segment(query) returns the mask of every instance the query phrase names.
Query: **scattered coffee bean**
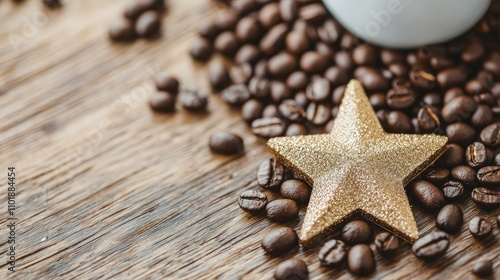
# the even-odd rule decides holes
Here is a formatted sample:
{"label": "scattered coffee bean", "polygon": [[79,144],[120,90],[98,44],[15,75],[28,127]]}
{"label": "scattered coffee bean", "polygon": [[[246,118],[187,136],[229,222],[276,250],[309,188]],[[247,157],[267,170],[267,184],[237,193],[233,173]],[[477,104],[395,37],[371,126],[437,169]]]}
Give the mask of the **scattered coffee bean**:
{"label": "scattered coffee bean", "polygon": [[479,187],[472,190],[471,197],[473,202],[480,207],[486,209],[495,209],[499,207],[500,205],[500,190],[491,189],[483,187]]}
{"label": "scattered coffee bean", "polygon": [[468,69],[462,66],[457,66],[455,67],[451,67],[441,70],[436,77],[437,81],[439,84],[441,88],[448,88],[454,86],[459,86],[466,82],[468,74]]}
{"label": "scattered coffee bean", "polygon": [[247,190],[240,194],[239,201],[239,205],[241,209],[252,214],[256,214],[259,213],[264,210],[266,206],[268,201],[267,196],[263,193],[258,191],[252,190]]}
{"label": "scattered coffee bean", "polygon": [[276,53],[284,46],[285,40],[288,30],[288,26],[285,24],[278,24],[271,28],[264,36],[261,40],[259,45],[262,52],[267,55],[272,55]]}
{"label": "scattered coffee bean", "polygon": [[480,136],[482,142],[486,145],[491,147],[495,147],[499,146],[500,142],[500,123],[495,123],[487,126],[481,131]]}
{"label": "scattered coffee bean", "polygon": [[258,18],[260,22],[260,23],[264,28],[269,29],[280,22],[281,20],[279,8],[279,5],[276,3],[269,3],[262,7],[258,13]]}
{"label": "scattered coffee bean", "polygon": [[304,261],[299,259],[293,258],[282,262],[277,266],[275,272],[274,276],[276,280],[288,280],[292,279],[297,280],[306,280],[309,276],[309,272],[307,266]]}
{"label": "scattered coffee bean", "polygon": [[192,58],[199,61],[204,61],[210,58],[212,54],[213,50],[212,46],[209,40],[200,37],[193,42],[190,48],[189,52]]}
{"label": "scattered coffee bean", "polygon": [[257,19],[249,16],[250,17],[245,17],[239,20],[238,24],[237,22],[235,33],[237,38],[240,42],[248,43],[258,41],[261,35],[261,28],[259,23]]}
{"label": "scattered coffee bean", "polygon": [[160,112],[170,112],[174,111],[175,107],[175,97],[176,96],[171,93],[167,92],[155,92],[151,97],[149,103],[150,107],[155,111]]}
{"label": "scattered coffee bean", "polygon": [[472,218],[469,223],[469,230],[472,235],[477,238],[485,238],[489,236],[492,232],[492,224],[488,221],[483,218],[477,216],[473,218]]}
{"label": "scattered coffee bean", "polygon": [[217,60],[212,60],[208,66],[208,74],[210,83],[212,87],[216,90],[220,90],[226,87],[230,82],[230,77],[226,67],[225,67],[224,63],[220,60],[216,59]]}
{"label": "scattered coffee bean", "polygon": [[261,118],[264,107],[263,103],[261,101],[254,99],[250,99],[244,103],[241,109],[242,119],[249,123],[251,123],[256,119]]}
{"label": "scattered coffee bean", "polygon": [[272,81],[271,84],[271,97],[274,102],[278,103],[286,99],[290,99],[292,98],[292,94],[291,92],[286,85],[286,84],[280,81]]}
{"label": "scattered coffee bean", "polygon": [[320,250],[318,256],[320,261],[322,265],[332,267],[337,267],[343,264],[347,256],[347,247],[344,242],[339,240],[333,239],[324,244]]}
{"label": "scattered coffee bean", "polygon": [[289,251],[298,245],[298,236],[292,228],[286,227],[281,227],[271,231],[265,235],[261,243],[262,248],[266,251],[266,253],[272,256],[279,256]]}
{"label": "scattered coffee bean", "polygon": [[311,193],[311,188],[305,183],[301,181],[293,179],[286,181],[282,183],[280,190],[281,194],[283,197],[291,199],[295,201],[299,204],[306,204],[309,200]]}
{"label": "scattered coffee bean", "polygon": [[169,74],[161,74],[157,76],[156,75],[155,82],[156,88],[161,91],[164,91],[173,93],[177,93],[179,88],[179,81],[173,76]]}
{"label": "scattered coffee bean", "polygon": [[493,274],[493,264],[491,261],[487,260],[483,261],[481,261],[476,263],[473,268],[472,271],[473,274],[479,277],[484,278],[488,277]]}
{"label": "scattered coffee bean", "polygon": [[235,56],[235,62],[238,64],[249,63],[253,65],[257,62],[260,56],[260,50],[256,46],[249,44],[247,44],[240,47]]}
{"label": "scattered coffee bean", "polygon": [[252,67],[249,63],[244,63],[242,64],[235,65],[230,69],[229,73],[231,80],[234,84],[247,84],[252,75]]}
{"label": "scattered coffee bean", "polygon": [[294,71],[297,70],[298,64],[294,56],[286,52],[282,52],[272,57],[271,57],[268,63],[268,69],[270,73],[275,77],[285,77]]}
{"label": "scattered coffee bean", "polygon": [[467,144],[472,142],[476,138],[476,134],[474,128],[467,124],[463,122],[457,122],[455,123],[449,124],[446,129],[446,136],[448,137],[449,141],[449,142],[458,144],[462,146],[467,146]]}
{"label": "scattered coffee bean", "polygon": [[312,51],[308,51],[303,54],[300,60],[300,68],[304,71],[308,73],[317,73],[321,72],[327,67],[328,63],[328,59],[323,55],[318,52]]}
{"label": "scattered coffee bean", "polygon": [[330,84],[328,80],[322,78],[318,78],[314,80],[308,85],[308,86],[306,90],[306,97],[310,100],[314,102],[321,102],[326,100],[329,99],[331,92]]}
{"label": "scattered coffee bean", "polygon": [[426,235],[420,238],[413,244],[412,249],[413,253],[419,258],[428,261],[430,261],[444,255],[449,247],[450,243],[450,237],[444,232],[438,231]]}
{"label": "scattered coffee bean", "polygon": [[306,118],[314,125],[320,126],[326,124],[331,118],[331,107],[327,104],[311,102],[307,108],[306,113]]}
{"label": "scattered coffee bean", "polygon": [[199,26],[198,33],[200,37],[205,38],[211,41],[213,41],[220,31],[215,21],[205,21]]}
{"label": "scattered coffee bean", "polygon": [[468,119],[473,113],[477,108],[477,101],[470,97],[466,96],[459,96],[454,98],[448,102],[445,101],[445,105],[442,109],[441,113],[444,121],[449,122],[453,122],[462,121]]}
{"label": "scattered coffee bean", "polygon": [[413,128],[410,119],[403,112],[399,111],[392,111],[386,115],[386,124],[388,128],[389,131],[395,133],[411,133]]}
{"label": "scattered coffee bean", "polygon": [[114,41],[131,41],[135,39],[137,35],[136,35],[134,27],[134,23],[130,20],[125,18],[120,18],[113,20],[110,26],[109,33],[110,38]]}
{"label": "scattered coffee bean", "polygon": [[286,126],[284,122],[280,119],[276,117],[266,117],[257,119],[252,122],[252,132],[257,135],[261,137],[268,138],[276,137],[282,135],[286,131]]}
{"label": "scattered coffee bean", "polygon": [[243,153],[244,149],[243,139],[239,136],[235,134],[226,132],[218,132],[211,135],[209,141],[209,146],[211,150],[216,153],[228,155]]}
{"label": "scattered coffee bean", "polygon": [[343,226],[342,231],[342,237],[345,242],[349,244],[370,243],[372,236],[372,230],[370,226],[365,222],[361,220],[355,220],[350,222],[349,222]]}
{"label": "scattered coffee bean", "polygon": [[247,86],[243,84],[234,84],[222,91],[221,96],[222,100],[231,105],[235,106],[239,106],[246,102],[246,101],[250,99],[250,93]]}
{"label": "scattered coffee bean", "polygon": [[430,106],[424,106],[419,110],[417,118],[418,120],[419,127],[424,131],[433,131],[440,127],[440,122],[439,118]]}
{"label": "scattered coffee bean", "polygon": [[448,169],[440,168],[432,168],[424,173],[427,180],[434,184],[438,184],[439,185],[445,182],[449,175],[450,175],[450,171]]}
{"label": "scattered coffee bean", "polygon": [[469,145],[466,149],[465,159],[467,164],[471,167],[474,168],[479,168],[483,166],[488,163],[487,162],[488,160],[486,147],[482,143],[478,142],[474,142],[474,143]]}
{"label": "scattered coffee bean", "polygon": [[373,252],[368,245],[362,244],[357,244],[350,249],[348,255],[347,260],[349,271],[355,275],[360,276],[365,276],[370,274],[375,271],[376,265],[374,256]]}
{"label": "scattered coffee bean", "polygon": [[436,84],[436,78],[433,74],[428,71],[418,68],[412,68],[409,73],[409,77],[413,85],[418,88],[425,90],[429,90],[434,88]]}
{"label": "scattered coffee bean", "polygon": [[139,16],[135,25],[135,32],[141,37],[151,37],[155,35],[159,32],[161,25],[161,18],[159,13],[155,11],[147,11],[145,12]]}
{"label": "scattered coffee bean", "polygon": [[277,162],[274,158],[270,158],[263,161],[259,167],[257,175],[257,180],[260,187],[267,188],[276,188],[280,186],[283,180],[285,171],[285,167],[281,163]]}
{"label": "scattered coffee bean", "polygon": [[290,199],[277,199],[268,203],[266,207],[266,215],[271,221],[280,223],[284,223],[289,222],[297,218],[299,210],[299,208],[296,202]]}
{"label": "scattered coffee bean", "polygon": [[448,144],[446,145],[447,149],[443,155],[441,157],[441,164],[442,164],[444,168],[448,168],[449,169],[459,165],[462,165],[464,162],[464,150],[460,145],[456,144]]}
{"label": "scattered coffee bean", "polygon": [[477,175],[478,182],[482,185],[488,187],[496,188],[500,188],[500,166],[487,166],[478,170]]}
{"label": "scattered coffee bean", "polygon": [[457,205],[453,204],[448,204],[443,207],[439,212],[436,218],[436,226],[440,229],[446,232],[450,233],[454,233],[460,230],[463,223],[463,213],[461,209]]}
{"label": "scattered coffee bean", "polygon": [[463,197],[464,193],[464,187],[462,183],[457,181],[449,181],[445,183],[444,184],[441,190],[442,190],[443,194],[448,201],[452,202],[460,200]]}
{"label": "scattered coffee bean", "polygon": [[409,185],[409,191],[413,198],[426,210],[431,212],[435,212],[441,208],[445,203],[445,198],[441,190],[434,185],[429,182],[422,180],[416,180]]}
{"label": "scattered coffee bean", "polygon": [[395,252],[399,247],[399,239],[394,235],[387,232],[382,232],[375,237],[375,241],[374,241],[377,251],[383,255],[389,255]]}
{"label": "scattered coffee bean", "polygon": [[208,100],[206,96],[202,95],[201,93],[196,90],[186,90],[182,92],[181,92],[179,96],[180,104],[181,102],[182,107],[188,110],[193,111],[205,110],[208,104]]}
{"label": "scattered coffee bean", "polygon": [[326,9],[323,5],[318,3],[313,3],[315,4],[310,4],[300,8],[299,13],[300,19],[307,23],[312,25],[316,25],[320,24],[323,20],[325,20],[328,15],[328,13]]}
{"label": "scattered coffee bean", "polygon": [[230,56],[234,54],[238,50],[239,46],[239,42],[234,32],[230,31],[225,31],[217,36],[214,42],[214,48],[219,52],[224,55]]}

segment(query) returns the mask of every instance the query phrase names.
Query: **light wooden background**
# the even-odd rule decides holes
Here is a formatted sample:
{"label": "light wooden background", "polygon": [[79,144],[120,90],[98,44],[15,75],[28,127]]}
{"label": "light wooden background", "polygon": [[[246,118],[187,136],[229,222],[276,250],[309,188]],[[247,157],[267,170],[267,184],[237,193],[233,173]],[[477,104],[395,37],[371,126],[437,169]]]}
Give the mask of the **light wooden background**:
{"label": "light wooden background", "polygon": [[[321,267],[317,258],[320,245],[294,251],[280,258],[269,259],[260,247],[260,239],[275,226],[262,217],[250,217],[238,208],[237,199],[240,192],[256,185],[256,168],[267,155],[263,141],[254,137],[240,118],[238,112],[225,106],[217,96],[211,96],[208,114],[191,114],[179,109],[176,114],[155,115],[148,109],[147,100],[153,89],[151,77],[162,71],[174,73],[182,82],[182,88],[196,88],[209,93],[202,65],[191,62],[186,50],[195,37],[195,29],[201,21],[218,15],[216,7],[208,0],[171,0],[171,9],[164,21],[163,37],[155,41],[140,41],[127,45],[110,44],[106,35],[110,20],[120,15],[125,1],[102,0],[68,1],[61,11],[45,11],[37,0],[18,5],[0,0],[0,150],[1,186],[0,241],[1,245],[0,279],[92,279],[105,278],[128,279],[148,278],[155,279],[271,279],[277,263],[296,255],[307,262],[312,279],[352,278],[346,269],[334,270]],[[473,239],[464,225],[460,234],[454,236],[446,258],[427,264],[415,258],[406,243],[393,259],[377,257],[377,271],[371,277],[378,279],[472,279],[471,268],[476,260],[496,259],[496,270],[500,267],[500,230],[495,226],[494,237],[482,242]],[[18,182],[18,273],[8,274],[6,262],[6,180],[7,166],[16,166]],[[222,130],[235,132],[245,136],[246,154],[240,158],[212,155],[207,147],[207,138],[211,133]],[[414,211],[421,235],[434,230],[434,218],[415,207]],[[460,204],[465,213],[466,224],[474,215],[479,214],[493,221],[498,212],[482,213],[469,200]],[[288,224],[299,231],[301,221]],[[305,209],[299,214],[302,220]]]}

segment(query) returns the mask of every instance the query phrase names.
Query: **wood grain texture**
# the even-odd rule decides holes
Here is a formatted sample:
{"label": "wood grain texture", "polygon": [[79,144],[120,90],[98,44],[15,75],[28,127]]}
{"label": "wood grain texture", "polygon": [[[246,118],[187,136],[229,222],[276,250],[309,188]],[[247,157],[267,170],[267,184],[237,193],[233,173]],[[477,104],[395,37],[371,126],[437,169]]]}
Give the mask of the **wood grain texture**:
{"label": "wood grain texture", "polygon": [[[0,1],[0,166],[3,174],[10,165],[17,167],[18,189],[18,272],[8,274],[6,261],[0,262],[0,279],[140,279],[271,279],[277,263],[295,255],[307,261],[312,279],[352,278],[346,269],[331,270],[320,266],[316,256],[323,240],[310,247],[297,249],[280,258],[269,259],[260,247],[260,241],[265,233],[278,226],[261,217],[251,217],[238,208],[237,199],[240,192],[256,186],[256,171],[260,161],[268,157],[263,141],[253,136],[236,111],[224,105],[217,95],[211,95],[208,114],[191,114],[179,109],[176,114],[156,115],[149,110],[146,102],[153,89],[151,77],[162,71],[174,73],[182,82],[182,88],[198,88],[209,93],[203,66],[191,61],[187,54],[187,47],[194,38],[197,25],[203,20],[218,15],[218,8],[209,0],[171,0],[170,9],[165,19],[162,38],[152,41],[140,40],[133,44],[112,44],[105,38],[109,21],[120,14],[124,1],[102,0],[73,1],[59,11],[45,11],[37,0],[14,6],[10,1]],[[494,277],[500,277],[500,229],[495,227],[491,238],[481,242],[473,239],[464,224],[460,234],[453,235],[450,249],[445,258],[432,263],[425,263],[415,258],[406,243],[392,260],[377,255],[377,271],[369,278],[380,279],[474,279],[470,271],[476,260],[494,259],[497,272]],[[222,129],[241,134],[245,138],[246,155],[238,157],[212,155],[207,147],[208,135]],[[435,230],[434,217],[414,206],[414,212],[421,235]],[[482,212],[468,200],[459,204],[465,212],[465,223],[478,214],[493,221],[500,211]],[[6,205],[2,205],[1,255],[6,255]],[[306,209],[301,209],[300,220],[289,224],[298,231]],[[6,191],[1,191],[0,201],[6,203]]]}

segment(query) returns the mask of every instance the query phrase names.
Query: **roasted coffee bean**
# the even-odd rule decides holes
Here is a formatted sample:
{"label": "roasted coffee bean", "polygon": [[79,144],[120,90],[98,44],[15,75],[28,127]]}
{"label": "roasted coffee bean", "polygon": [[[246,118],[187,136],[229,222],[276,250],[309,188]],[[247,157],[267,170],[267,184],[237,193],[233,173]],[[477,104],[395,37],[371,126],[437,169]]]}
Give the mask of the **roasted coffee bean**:
{"label": "roasted coffee bean", "polygon": [[[471,124],[476,127],[483,127],[490,124],[493,120],[493,113],[490,106],[482,104],[479,104],[475,112],[472,114],[471,119]],[[482,102],[480,101],[478,100],[478,102]]]}
{"label": "roasted coffee bean", "polygon": [[213,41],[220,31],[217,25],[214,21],[204,21],[200,26],[199,24],[198,33],[198,34],[202,37],[207,39],[211,41]]}
{"label": "roasted coffee bean", "polygon": [[442,189],[443,194],[448,201],[452,202],[460,200],[463,197],[464,193],[464,187],[462,183],[457,181],[449,181],[445,183],[444,182]]}
{"label": "roasted coffee bean", "polygon": [[130,20],[125,18],[119,18],[112,21],[109,30],[109,37],[114,41],[130,41],[134,40],[137,36],[135,32],[134,25],[133,21]]}
{"label": "roasted coffee bean", "polygon": [[405,77],[407,76],[409,71],[408,67],[404,64],[400,63],[393,63],[388,66],[388,69],[394,76],[399,77]]}
{"label": "roasted coffee bean", "polygon": [[473,127],[472,127],[466,123],[462,122],[455,122],[457,123],[452,123],[447,126],[446,129],[446,135],[448,138],[449,142],[458,144],[462,146],[466,146],[470,143],[474,141],[475,138],[476,140],[476,133]]}
{"label": "roasted coffee bean", "polygon": [[410,70],[409,75],[411,81],[414,86],[420,89],[427,90],[433,89],[435,87],[436,83],[436,78],[433,74],[428,71],[418,68],[414,68]]}
{"label": "roasted coffee bean", "polygon": [[487,166],[478,170],[477,174],[477,178],[479,183],[484,186],[491,187],[500,188],[500,166]]}
{"label": "roasted coffee bean", "polygon": [[443,207],[439,212],[436,218],[436,226],[440,229],[446,232],[450,233],[454,233],[460,230],[463,223],[463,213],[461,209],[457,205],[453,204],[448,204]]}
{"label": "roasted coffee bean", "polygon": [[317,25],[321,23],[326,19],[328,15],[328,11],[326,9],[323,5],[318,3],[313,3],[315,4],[310,4],[302,7],[300,8],[299,13],[300,19],[309,24],[313,25]]}
{"label": "roasted coffee bean", "polygon": [[302,31],[295,30],[291,30],[286,37],[286,47],[288,51],[289,52],[295,55],[299,55],[303,53],[309,49],[311,43],[306,33]]}
{"label": "roasted coffee bean", "polygon": [[357,68],[354,73],[355,78],[359,80],[362,84],[365,89],[369,92],[382,92],[386,90],[389,86],[388,82],[377,69],[370,67],[363,66]]}
{"label": "roasted coffee bean", "polygon": [[235,134],[226,132],[218,132],[211,135],[209,141],[209,146],[212,152],[228,155],[243,153],[244,149],[243,139],[239,136]]}
{"label": "roasted coffee bean", "polygon": [[277,266],[273,277],[277,280],[288,280],[292,279],[297,280],[305,280],[309,278],[309,272],[307,266],[304,261],[296,258],[292,258],[282,262]]}
{"label": "roasted coffee bean", "polygon": [[[457,97],[466,95],[462,88],[458,87],[453,87],[447,90],[446,91],[443,100],[445,104],[449,103],[452,100]],[[461,106],[457,106],[455,107],[459,107]],[[454,104],[457,105],[459,104]],[[454,108],[453,110],[455,110]]]}
{"label": "roasted coffee bean", "polygon": [[261,51],[265,54],[269,56],[274,54],[278,52],[284,45],[286,36],[288,31],[288,28],[286,24],[278,24],[271,28],[264,36],[261,40],[259,45]]}
{"label": "roasted coffee bean", "polygon": [[308,130],[307,129],[303,124],[293,123],[289,125],[285,133],[285,136],[291,136],[304,135],[308,134]]}
{"label": "roasted coffee bean", "polygon": [[375,271],[376,265],[374,256],[373,252],[368,245],[362,244],[357,244],[350,249],[348,254],[347,261],[348,267],[350,272],[355,275],[360,276],[365,276],[370,274]]}
{"label": "roasted coffee bean", "polygon": [[436,107],[441,105],[442,103],[442,96],[438,93],[432,92],[424,95],[423,100],[424,103],[430,106],[432,106]]}
{"label": "roasted coffee bean", "polygon": [[292,22],[297,19],[298,15],[298,5],[297,1],[293,0],[281,0],[279,4],[279,8],[281,17],[284,21],[288,22]]}
{"label": "roasted coffee bean", "polygon": [[292,93],[285,83],[276,80],[271,82],[271,96],[272,100],[276,103],[278,103],[286,99],[291,99],[292,97]]}
{"label": "roasted coffee bean", "polygon": [[476,63],[485,53],[485,48],[481,42],[476,40],[470,40],[463,51],[461,55],[461,59],[465,62],[468,63]]}
{"label": "roasted coffee bean", "polygon": [[318,52],[314,51],[308,51],[303,54],[300,60],[300,68],[304,71],[308,73],[318,73],[323,72],[323,71],[326,67],[328,64],[328,59]]}
{"label": "roasted coffee bean", "polygon": [[465,88],[466,92],[472,95],[478,94],[482,92],[487,91],[486,87],[484,86],[483,82],[478,79],[472,79],[466,83]]}
{"label": "roasted coffee bean", "polygon": [[231,80],[234,84],[247,84],[252,75],[252,70],[253,70],[251,65],[247,63],[242,63],[244,64],[239,64],[235,65],[230,69],[229,73]]}
{"label": "roasted coffee bean", "polygon": [[285,52],[281,52],[271,58],[268,62],[268,69],[271,74],[275,77],[285,77],[298,68],[298,63],[294,56],[290,54]]}
{"label": "roasted coffee bean", "polygon": [[345,242],[349,244],[370,243],[372,236],[372,230],[370,226],[365,222],[361,220],[355,220],[350,222],[349,222],[343,226],[342,231],[342,237]]}
{"label": "roasted coffee bean", "polygon": [[395,63],[405,63],[405,56],[403,52],[394,50],[392,49],[381,49],[380,54],[380,60],[381,60],[383,64],[388,65]]}
{"label": "roasted coffee bean", "polygon": [[224,101],[229,104],[235,106],[239,106],[246,102],[246,101],[250,99],[250,93],[247,86],[243,84],[235,84],[231,86],[222,91],[221,96],[223,100]]}
{"label": "roasted coffee bean", "polygon": [[136,22],[135,27],[135,32],[141,37],[151,37],[155,35],[159,32],[161,25],[161,18],[159,13],[154,11],[147,11],[142,14],[139,17]]}
{"label": "roasted coffee bean", "polygon": [[449,122],[462,121],[468,119],[473,113],[477,108],[477,101],[470,97],[466,96],[457,96],[448,102],[447,103],[445,99],[445,104],[443,108],[441,113],[444,121]]}
{"label": "roasted coffee bean", "polygon": [[257,77],[253,77],[250,81],[248,87],[251,95],[257,98],[262,99],[269,97],[271,93],[271,84],[269,80],[265,78]]}
{"label": "roasted coffee bean", "polygon": [[486,147],[482,143],[478,142],[474,142],[465,149],[465,159],[467,164],[471,167],[475,168],[479,168],[485,165],[486,165],[488,160]]}
{"label": "roasted coffee bean", "polygon": [[266,253],[272,256],[279,256],[289,251],[298,245],[298,236],[292,228],[286,227],[280,227],[280,228],[273,230],[266,234],[262,240],[261,244],[262,248],[266,251]]}
{"label": "roasted coffee bean", "polygon": [[298,71],[291,73],[288,77],[286,81],[286,85],[292,90],[296,91],[305,89],[309,82],[309,79],[307,75],[302,71]]}
{"label": "roasted coffee bean", "polygon": [[426,180],[427,180],[434,184],[440,184],[444,183],[450,174],[450,172],[448,169],[440,168],[432,168],[424,173]]}
{"label": "roasted coffee bean", "polygon": [[170,112],[175,110],[175,95],[169,92],[157,92],[151,96],[149,103],[150,107],[155,111],[160,112]]}
{"label": "roasted coffee bean", "polygon": [[177,93],[179,88],[179,81],[173,76],[169,74],[161,74],[155,77],[155,84],[157,89],[161,91],[164,91],[172,93]]}
{"label": "roasted coffee bean", "polygon": [[440,127],[440,122],[439,118],[430,106],[423,106],[419,111],[417,116],[418,122],[419,127],[424,131],[433,131]]}
{"label": "roasted coffee bean", "polygon": [[492,262],[488,260],[484,260],[484,261],[477,262],[474,266],[472,270],[472,273],[477,276],[481,278],[485,278],[488,277],[493,274],[493,264]]}
{"label": "roasted coffee bean", "polygon": [[259,10],[258,14],[258,18],[261,25],[267,29],[269,29],[279,23],[281,20],[280,12],[278,3],[272,3],[274,2],[267,4]]}
{"label": "roasted coffee bean", "polygon": [[245,43],[254,42],[260,39],[261,33],[261,29],[257,19],[253,17],[245,17],[241,19],[240,19],[236,26],[235,34],[240,43],[241,42]]}
{"label": "roasted coffee bean", "polygon": [[338,41],[342,34],[342,28],[339,23],[332,19],[327,19],[322,25],[317,28],[317,34],[319,39],[323,42],[329,45],[335,44]]}
{"label": "roasted coffee bean", "polygon": [[223,12],[216,17],[216,25],[219,31],[222,32],[230,30],[234,30],[235,27],[239,19],[239,17],[235,10],[224,10]]}
{"label": "roasted coffee bean", "polygon": [[264,188],[276,188],[280,186],[283,180],[285,171],[285,167],[281,163],[277,162],[274,158],[269,158],[261,163],[258,170],[257,177],[257,181],[259,185]]}
{"label": "roasted coffee bean", "polygon": [[299,210],[299,208],[296,202],[290,199],[278,199],[271,201],[267,204],[266,209],[266,215],[271,221],[280,223],[284,223],[289,222],[297,218]]}
{"label": "roasted coffee bean", "polygon": [[[335,53],[334,57],[334,61],[337,66],[345,69],[350,70],[355,66],[350,55],[347,51],[339,51]],[[375,77],[375,75],[380,74],[375,70],[374,74],[373,72],[371,78]],[[368,72],[365,68],[361,68],[363,69],[359,71],[361,72],[363,71]],[[361,77],[365,73],[358,75]],[[372,70],[374,69],[370,68],[368,68]],[[358,76],[356,78],[359,80]]]}
{"label": "roasted coffee bean", "polygon": [[268,200],[267,196],[263,193],[259,191],[251,190],[247,190],[240,194],[239,201],[239,205],[241,209],[249,213],[253,214],[257,214],[264,210],[267,204]]}
{"label": "roasted coffee bean", "polygon": [[278,108],[275,104],[268,104],[268,105],[264,107],[264,109],[262,113],[262,117],[265,118],[270,118],[275,117],[279,118],[280,116]]}
{"label": "roasted coffee bean", "polygon": [[324,244],[320,250],[318,255],[321,265],[332,267],[337,267],[343,264],[347,256],[347,247],[344,242],[340,240],[332,239]]}
{"label": "roasted coffee bean", "polygon": [[487,126],[481,131],[480,136],[481,141],[486,145],[490,147],[496,147],[500,145],[500,123],[494,123]]}
{"label": "roasted coffee bean", "polygon": [[347,84],[349,82],[350,76],[348,70],[337,66],[334,66],[330,67],[325,71],[324,76],[331,84],[331,85],[336,86]]}
{"label": "roasted coffee bean", "polygon": [[[400,87],[389,90],[386,96],[387,101],[387,105],[391,108],[396,109],[402,109],[407,108],[414,104],[417,98],[416,93],[412,88]],[[438,125],[439,123],[439,118],[438,120]]]}
{"label": "roasted coffee bean", "polygon": [[477,174],[475,170],[469,166],[461,165],[452,168],[451,171],[451,177],[456,180],[464,184],[465,186],[470,187],[475,187],[477,184],[476,180],[476,176]]}
{"label": "roasted coffee bean", "polygon": [[331,93],[331,89],[329,81],[323,78],[315,78],[317,79],[313,79],[307,87],[306,91],[306,95],[309,100],[315,102],[321,102],[326,100],[329,99]]}
{"label": "roasted coffee bean", "polygon": [[461,66],[455,66],[453,67],[447,68],[442,70],[437,74],[436,78],[441,88],[448,88],[454,86],[458,86],[462,85],[466,82],[468,74],[468,70],[465,67]]}
{"label": "roasted coffee bean", "polygon": [[314,125],[320,126],[323,125],[331,119],[331,107],[327,104],[313,102],[308,105],[306,113],[306,118]]}
{"label": "roasted coffee bean", "polygon": [[496,154],[494,160],[494,164],[496,165],[500,165],[500,152]]}
{"label": "roasted coffee bean", "polygon": [[444,168],[446,168],[450,169],[456,166],[461,165],[464,163],[464,150],[460,145],[456,144],[448,144],[446,145],[447,149],[443,155],[441,157],[441,163]]}
{"label": "roasted coffee bean", "polygon": [[490,55],[483,64],[483,69],[492,73],[497,77],[500,77],[500,53],[498,52],[492,52]]}
{"label": "roasted coffee bean", "polygon": [[208,99],[206,96],[195,90],[187,90],[180,93],[179,98],[182,107],[188,110],[195,111],[201,110],[205,110],[208,104]]}
{"label": "roasted coffee bean", "polygon": [[238,38],[236,36],[234,32],[230,31],[225,31],[217,36],[214,42],[214,46],[215,50],[224,55],[229,56],[233,55],[238,50],[239,46]]}
{"label": "roasted coffee bean", "polygon": [[429,62],[430,65],[433,69],[438,71],[443,69],[451,67],[454,65],[454,61],[452,58],[444,56],[439,56],[441,57],[432,57]]}
{"label": "roasted coffee bean", "polygon": [[370,65],[374,66],[377,62],[378,55],[377,50],[373,45],[367,44],[362,44],[358,46],[353,50],[352,57],[353,61],[358,65]]}
{"label": "roasted coffee bean", "polygon": [[221,60],[215,59],[213,59],[210,63],[208,67],[208,71],[209,79],[211,86],[216,90],[220,90],[226,87],[230,82],[230,77],[228,72],[224,64]]}
{"label": "roasted coffee bean", "polygon": [[477,238],[485,238],[492,234],[492,224],[488,221],[483,218],[477,216],[473,218],[472,218],[469,223],[469,230],[472,235]]}
{"label": "roasted coffee bean", "polygon": [[232,0],[230,4],[231,4],[232,9],[238,13],[238,15],[243,16],[257,9],[258,5],[257,1],[253,0]]}
{"label": "roasted coffee bean", "polygon": [[165,8],[165,6],[164,1],[160,0],[135,0],[133,1],[129,1],[127,5],[125,7],[124,16],[129,19],[134,20],[136,20],[140,16],[147,11],[160,11]]}
{"label": "roasted coffee bean", "polygon": [[290,121],[299,121],[303,119],[305,117],[306,113],[302,108],[295,100],[291,99],[287,99],[282,102],[278,107],[279,111],[282,116]]}
{"label": "roasted coffee bean", "polygon": [[189,52],[192,58],[199,61],[205,61],[209,59],[211,57],[213,50],[212,46],[209,40],[200,37],[192,43],[191,48],[190,46]]}
{"label": "roasted coffee bean", "polygon": [[411,133],[412,129],[412,125],[411,121],[407,116],[407,115],[400,111],[392,111],[386,115],[386,122],[387,126],[391,132],[396,133]]}
{"label": "roasted coffee bean", "polygon": [[370,95],[369,99],[370,103],[375,110],[378,110],[386,106],[386,97],[384,93],[375,93],[371,95]]}
{"label": "roasted coffee bean", "polygon": [[375,241],[374,241],[377,251],[383,255],[388,255],[394,253],[399,247],[399,239],[394,235],[387,232],[382,232],[375,237]]}
{"label": "roasted coffee bean", "polygon": [[253,122],[256,119],[261,118],[264,107],[263,103],[261,101],[254,99],[250,99],[244,103],[241,109],[241,113],[243,120],[244,120],[249,123]]}
{"label": "roasted coffee bean", "polygon": [[479,187],[472,190],[471,197],[473,202],[480,207],[486,209],[495,209],[499,207],[500,205],[500,190],[491,189],[483,187]]}
{"label": "roasted coffee bean", "polygon": [[255,64],[258,60],[260,56],[260,52],[259,48],[255,46],[250,44],[247,44],[240,47],[235,56],[235,62],[238,64],[243,64],[247,63],[251,64]]}
{"label": "roasted coffee bean", "polygon": [[283,197],[291,199],[295,201],[299,204],[306,204],[309,200],[309,198],[311,194],[311,188],[305,183],[301,181],[293,179],[283,182],[280,189],[281,194]]}
{"label": "roasted coffee bean", "polygon": [[412,249],[413,253],[419,258],[428,261],[433,260],[439,257],[444,255],[449,247],[450,243],[450,237],[444,232],[438,231],[426,235],[420,238],[413,244]]}
{"label": "roasted coffee bean", "polygon": [[409,186],[409,191],[413,198],[426,210],[431,212],[435,212],[441,208],[445,203],[445,198],[441,190],[431,183],[424,180],[414,180]]}
{"label": "roasted coffee bean", "polygon": [[337,106],[340,105],[344,95],[345,90],[345,86],[338,86],[333,90],[332,99],[333,104]]}

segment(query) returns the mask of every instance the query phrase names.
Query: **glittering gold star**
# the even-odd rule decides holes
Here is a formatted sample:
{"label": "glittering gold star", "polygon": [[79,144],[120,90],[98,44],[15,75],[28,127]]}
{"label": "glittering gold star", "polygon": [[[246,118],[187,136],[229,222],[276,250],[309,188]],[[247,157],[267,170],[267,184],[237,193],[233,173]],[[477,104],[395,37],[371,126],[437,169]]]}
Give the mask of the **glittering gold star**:
{"label": "glittering gold star", "polygon": [[306,244],[330,230],[355,214],[359,214],[407,241],[412,242],[418,239],[418,229],[403,187],[435,161],[438,157],[444,153],[447,140],[445,136],[429,135],[389,134],[384,131],[360,83],[352,79],[347,87],[332,130],[329,134],[271,138],[267,144],[274,156],[307,181],[313,188],[309,204],[300,235],[301,242]]}

